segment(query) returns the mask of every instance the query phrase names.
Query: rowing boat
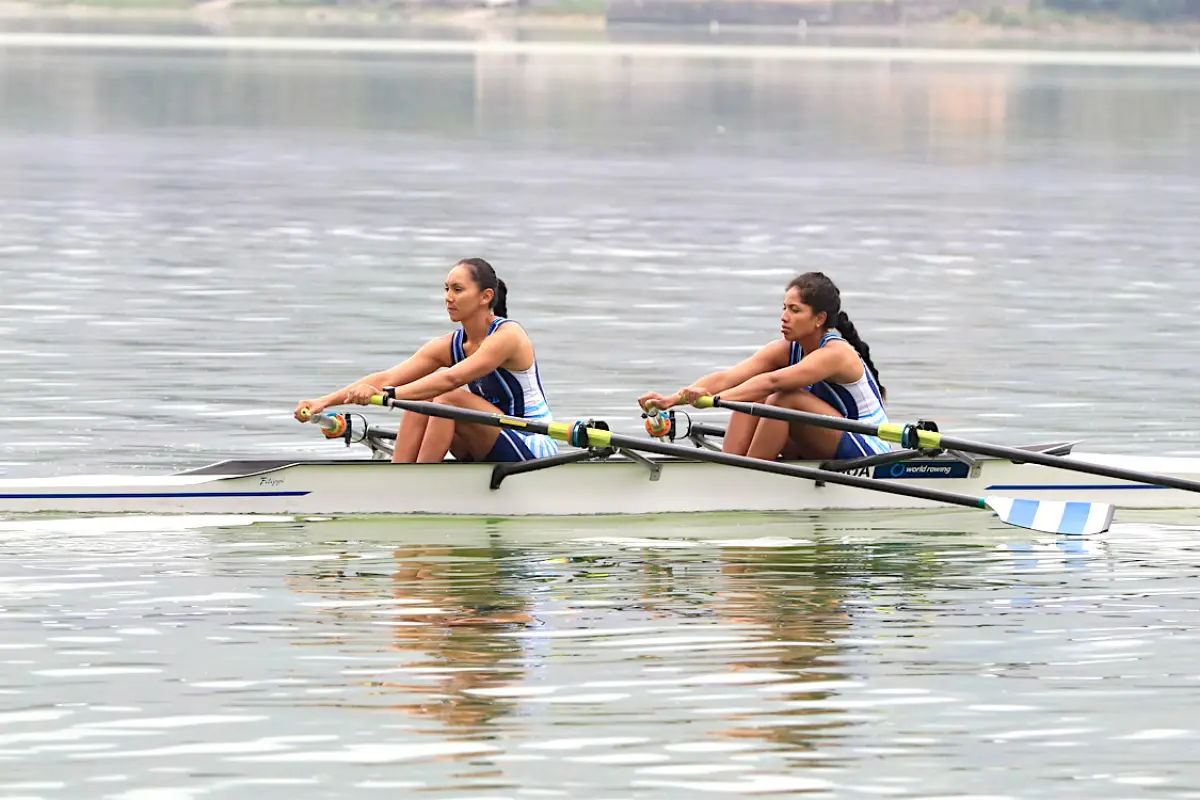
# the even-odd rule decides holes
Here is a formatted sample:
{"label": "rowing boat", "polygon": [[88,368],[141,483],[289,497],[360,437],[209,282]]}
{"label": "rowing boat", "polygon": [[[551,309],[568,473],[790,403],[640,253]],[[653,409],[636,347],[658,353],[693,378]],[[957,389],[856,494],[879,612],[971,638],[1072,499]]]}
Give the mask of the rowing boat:
{"label": "rowing boat", "polygon": [[[974,455],[952,449],[933,453],[904,450],[854,463],[794,463],[832,477],[827,480],[800,480],[792,476],[695,460],[714,449],[711,439],[723,432],[712,425],[692,425],[687,437],[696,448],[676,446],[677,455],[647,455],[632,446],[565,448],[559,456],[520,464],[459,463],[451,459],[438,464],[393,464],[386,460],[394,434],[371,427],[361,415],[321,415],[325,435],[368,447],[369,458],[228,460],[165,476],[102,475],[0,480],[0,513],[38,512],[317,515],[454,515],[499,517],[736,512],[796,512],[800,511],[931,508],[941,505],[937,500],[893,493],[892,489],[930,489],[979,497],[1001,494],[1019,500],[1085,502],[1134,509],[1200,508],[1200,493],[1135,481],[1080,474],[1063,459],[1064,467],[1022,463],[1019,459]],[[1074,453],[1072,443],[1060,442],[1022,448],[1021,452],[1069,457],[1072,464],[1095,464],[1186,480],[1200,480],[1200,459]],[[840,475],[859,480],[862,486],[837,483]]]}

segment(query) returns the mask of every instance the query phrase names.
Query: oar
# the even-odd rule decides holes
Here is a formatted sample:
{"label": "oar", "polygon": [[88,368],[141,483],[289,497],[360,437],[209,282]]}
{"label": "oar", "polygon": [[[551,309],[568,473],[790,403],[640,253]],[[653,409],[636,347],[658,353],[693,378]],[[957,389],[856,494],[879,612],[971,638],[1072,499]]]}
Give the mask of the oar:
{"label": "oar", "polygon": [[892,494],[977,509],[991,509],[1004,522],[1019,527],[1050,533],[1079,535],[1101,533],[1109,529],[1115,509],[1111,504],[1018,499],[995,496],[979,498],[893,482],[883,479],[866,478],[797,465],[693,448],[616,434],[606,430],[588,428],[584,422],[545,422],[459,408],[432,402],[400,400],[375,395],[370,404],[395,408],[433,417],[545,435],[577,447],[614,447],[719,464]]}
{"label": "oar", "polygon": [[723,408],[757,417],[767,418],[878,437],[882,440],[917,449],[951,449],[1055,468],[1092,474],[1105,477],[1196,492],[1200,492],[1200,482],[1172,476],[1156,474],[1086,462],[1067,457],[966,440],[897,423],[873,424],[782,408],[766,404],[722,400],[719,396],[698,398],[694,405],[699,408]]}

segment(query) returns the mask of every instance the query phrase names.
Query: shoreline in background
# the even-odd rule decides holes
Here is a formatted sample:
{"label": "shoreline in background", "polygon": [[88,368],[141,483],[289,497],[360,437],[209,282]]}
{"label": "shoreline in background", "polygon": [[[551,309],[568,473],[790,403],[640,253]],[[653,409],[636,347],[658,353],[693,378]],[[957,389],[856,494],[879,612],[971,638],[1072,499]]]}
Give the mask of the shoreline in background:
{"label": "shoreline in background", "polygon": [[[644,39],[663,37],[670,39],[683,34],[714,34],[719,31],[697,26],[610,26],[606,21],[601,0],[565,0],[554,6],[462,9],[364,8],[322,5],[240,4],[232,0],[214,0],[198,5],[184,4],[179,0],[94,0],[51,4],[10,0],[0,3],[0,26],[12,30],[15,21],[21,30],[44,30],[58,26],[79,27],[89,23],[130,26],[162,24],[190,25],[226,34],[291,35],[338,27],[340,36],[355,28],[372,35],[396,29],[426,27],[464,33],[481,33],[573,31],[581,34],[619,30]],[[903,43],[952,47],[1018,44],[1063,47],[1084,45],[1128,48],[1183,49],[1200,53],[1200,23],[1158,25],[1122,20],[1053,17],[1024,24],[993,24],[968,14],[957,19],[913,24],[849,27],[811,26],[806,29],[720,26],[720,34],[751,33],[774,40],[813,43]]]}

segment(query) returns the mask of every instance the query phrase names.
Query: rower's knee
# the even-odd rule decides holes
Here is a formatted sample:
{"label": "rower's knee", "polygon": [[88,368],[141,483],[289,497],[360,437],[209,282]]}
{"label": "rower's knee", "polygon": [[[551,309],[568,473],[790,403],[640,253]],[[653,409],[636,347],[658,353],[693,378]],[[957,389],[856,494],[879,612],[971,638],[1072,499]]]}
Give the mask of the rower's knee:
{"label": "rower's knee", "polygon": [[811,414],[816,414],[824,416],[839,417],[843,416],[840,412],[806,389],[796,389],[777,393],[768,398],[768,403],[779,407]]}
{"label": "rower's knee", "polygon": [[463,404],[460,399],[460,394],[461,390],[452,390],[434,398],[433,402],[450,406],[461,407]]}
{"label": "rower's knee", "polygon": [[806,389],[796,389],[777,393],[768,398],[768,403],[779,407],[803,412],[831,416],[841,416],[838,411]]}
{"label": "rower's knee", "polygon": [[807,389],[795,389],[776,392],[768,397],[766,401],[767,404],[785,408],[799,408],[808,405],[814,397]]}

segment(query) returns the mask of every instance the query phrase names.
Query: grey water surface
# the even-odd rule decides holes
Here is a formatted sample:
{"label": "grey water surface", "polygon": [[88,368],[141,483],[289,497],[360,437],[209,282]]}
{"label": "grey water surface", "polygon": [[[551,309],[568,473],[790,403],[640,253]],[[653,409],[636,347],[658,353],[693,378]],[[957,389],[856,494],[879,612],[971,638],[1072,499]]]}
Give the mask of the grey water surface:
{"label": "grey water surface", "polygon": [[[293,403],[395,362],[449,327],[441,303],[443,274],[458,257],[486,256],[510,285],[510,313],[531,332],[556,417],[604,417],[615,429],[638,430],[637,394],[675,388],[773,339],[783,287],[796,272],[818,269],[834,277],[888,387],[893,419],[935,418],[944,430],[1008,444],[1067,438],[1099,451],[1200,455],[1195,426],[1200,224],[1200,71],[1183,69],[594,56],[254,52],[0,48],[0,477],[181,469],[228,457],[346,453],[290,419]],[[945,513],[522,521],[518,520],[0,519],[0,797],[147,799],[247,797],[632,798],[803,794],[826,797],[1197,797],[1197,520],[1187,512],[1129,515],[1099,540],[1063,542],[1001,528],[985,514]]]}

